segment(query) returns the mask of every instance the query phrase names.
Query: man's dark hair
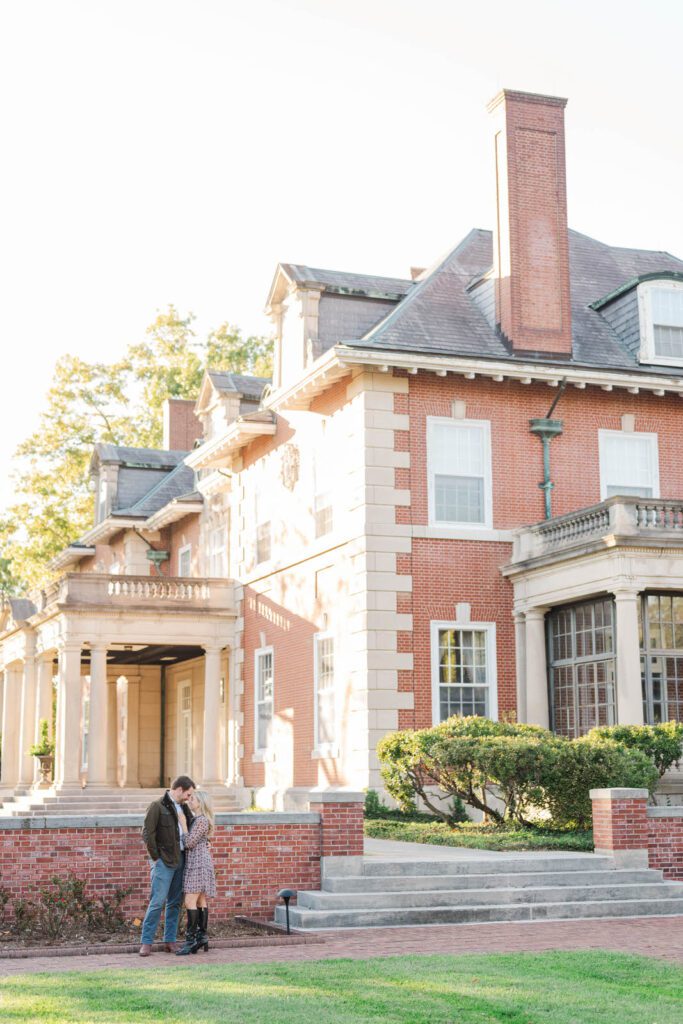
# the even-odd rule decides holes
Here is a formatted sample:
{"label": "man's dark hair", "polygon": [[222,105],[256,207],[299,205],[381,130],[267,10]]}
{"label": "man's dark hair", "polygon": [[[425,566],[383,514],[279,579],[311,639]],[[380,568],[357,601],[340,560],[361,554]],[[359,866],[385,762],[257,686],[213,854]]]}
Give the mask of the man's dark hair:
{"label": "man's dark hair", "polygon": [[196,788],[193,780],[188,775],[179,775],[172,783],[170,788],[173,790],[181,787],[183,790],[187,790],[191,788]]}

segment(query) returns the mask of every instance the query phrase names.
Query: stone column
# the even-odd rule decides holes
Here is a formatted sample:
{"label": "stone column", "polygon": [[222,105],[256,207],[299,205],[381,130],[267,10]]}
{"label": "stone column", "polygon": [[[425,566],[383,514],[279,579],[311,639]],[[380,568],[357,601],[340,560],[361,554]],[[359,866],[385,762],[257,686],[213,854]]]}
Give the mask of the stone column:
{"label": "stone column", "polygon": [[19,785],[28,787],[32,784],[34,776],[35,762],[29,750],[35,741],[36,676],[36,666],[34,653],[27,653],[23,665],[21,695],[19,769],[18,767]]}
{"label": "stone column", "polygon": [[221,650],[217,647],[205,647],[204,706],[203,729],[203,744],[202,785],[221,784],[220,743],[220,719],[221,709],[220,700]]}
{"label": "stone column", "polygon": [[108,723],[107,647],[104,643],[91,644],[90,685],[90,720],[87,782],[89,787],[107,785]]}
{"label": "stone column", "polygon": [[545,615],[548,609],[543,607],[527,609],[525,617],[526,660],[526,689],[527,695],[526,722],[548,728],[549,727],[548,677],[547,673]]}
{"label": "stone column", "polygon": [[[36,698],[35,721],[35,741],[39,742],[41,738],[41,721],[46,720],[48,724],[48,735],[54,740],[52,724],[53,678],[53,652],[43,653],[36,658]],[[38,760],[34,758],[34,786],[40,782],[40,768]]]}
{"label": "stone column", "polygon": [[21,665],[13,664],[5,668],[4,673],[3,699],[2,764],[0,779],[0,787],[4,790],[14,790],[18,782],[19,768],[19,745],[21,694]]}
{"label": "stone column", "polygon": [[616,690],[617,724],[640,725],[644,722],[639,640],[638,609],[639,592],[631,587],[614,591],[616,610]]}
{"label": "stone column", "polygon": [[55,765],[55,784],[59,789],[80,788],[81,744],[81,715],[82,693],[81,666],[81,644],[68,642],[61,647],[59,660],[58,705],[58,729]]}
{"label": "stone column", "polygon": [[515,625],[515,653],[516,677],[517,722],[527,722],[527,688],[526,665],[526,629],[525,616],[523,612],[515,612],[513,616]]}

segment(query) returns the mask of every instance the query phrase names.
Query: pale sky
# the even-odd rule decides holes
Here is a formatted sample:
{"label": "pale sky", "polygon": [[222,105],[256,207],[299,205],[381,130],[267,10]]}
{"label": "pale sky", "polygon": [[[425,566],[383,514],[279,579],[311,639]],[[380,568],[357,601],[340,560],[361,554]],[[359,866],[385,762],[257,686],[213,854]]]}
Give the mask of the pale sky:
{"label": "pale sky", "polygon": [[249,334],[269,331],[262,309],[275,266],[279,260],[407,277],[409,265],[428,265],[473,227],[493,226],[492,137],[485,104],[502,86],[569,97],[566,113],[569,221],[571,226],[612,244],[663,249],[683,256],[682,1],[678,0],[486,0],[240,0],[0,0],[0,261],[3,388],[0,403],[0,506],[8,500],[11,454],[33,429],[58,356],[71,352],[89,360],[117,358],[168,302],[196,313],[201,334],[227,318]]}

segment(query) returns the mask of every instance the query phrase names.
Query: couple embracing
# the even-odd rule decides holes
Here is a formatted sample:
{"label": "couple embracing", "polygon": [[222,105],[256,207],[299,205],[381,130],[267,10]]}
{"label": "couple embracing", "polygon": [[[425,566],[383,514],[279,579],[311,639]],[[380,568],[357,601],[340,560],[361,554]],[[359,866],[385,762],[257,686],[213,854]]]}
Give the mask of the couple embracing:
{"label": "couple embracing", "polygon": [[[178,955],[194,954],[201,948],[208,952],[208,898],[216,895],[215,877],[210,842],[214,829],[214,818],[209,795],[197,787],[189,776],[181,775],[172,782],[171,786],[159,800],[153,802],[147,810],[143,830],[143,837],[151,862],[151,897],[142,928],[140,956],[149,956],[162,912],[165,907],[164,950]],[[187,913],[187,926],[184,945],[176,950],[176,938],[181,901],[183,896]]]}

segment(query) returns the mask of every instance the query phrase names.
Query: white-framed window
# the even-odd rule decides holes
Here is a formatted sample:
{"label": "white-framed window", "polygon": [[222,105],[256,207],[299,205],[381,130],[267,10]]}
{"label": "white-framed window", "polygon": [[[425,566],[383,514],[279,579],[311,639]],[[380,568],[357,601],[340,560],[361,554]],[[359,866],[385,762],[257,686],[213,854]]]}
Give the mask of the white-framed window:
{"label": "white-framed window", "polygon": [[489,421],[427,417],[427,458],[430,525],[451,525],[463,528],[492,527],[491,445]]}
{"label": "white-framed window", "polygon": [[641,336],[641,361],[674,365],[683,365],[683,282],[665,280],[642,282],[638,287],[638,294]]}
{"label": "white-framed window", "polygon": [[431,627],[432,698],[433,722],[437,724],[454,715],[481,715],[497,720],[496,623],[467,623],[432,621]]}
{"label": "white-framed window", "polygon": [[227,574],[227,551],[226,547],[227,533],[225,526],[221,526],[211,530],[209,537],[209,576],[217,578],[224,578]]}
{"label": "white-framed window", "polygon": [[601,500],[617,495],[659,498],[658,436],[654,433],[646,433],[611,430],[598,430],[599,448],[600,484]]}
{"label": "white-framed window", "polygon": [[314,753],[332,755],[336,754],[337,734],[337,718],[335,676],[335,652],[334,637],[330,632],[314,634]]}
{"label": "white-framed window", "polygon": [[274,678],[274,652],[272,646],[255,650],[254,684],[255,731],[254,746],[256,752],[262,752],[269,749],[273,718]]}
{"label": "white-framed window", "polygon": [[178,684],[178,739],[177,762],[177,774],[192,774],[192,689],[191,682],[187,680],[180,680]]}
{"label": "white-framed window", "polygon": [[189,544],[180,548],[177,555],[178,575],[180,577],[187,577],[191,575],[191,545]]}
{"label": "white-framed window", "polygon": [[[315,537],[318,538],[330,533],[333,528],[333,492],[334,474],[338,469],[327,450],[322,445],[313,452],[313,509],[315,532]],[[322,436],[325,439],[326,433],[323,429]]]}
{"label": "white-framed window", "polygon": [[[272,527],[270,503],[270,496],[265,486],[257,488],[254,497],[255,549],[256,565],[269,561],[272,553]],[[260,483],[264,480],[262,476]]]}

